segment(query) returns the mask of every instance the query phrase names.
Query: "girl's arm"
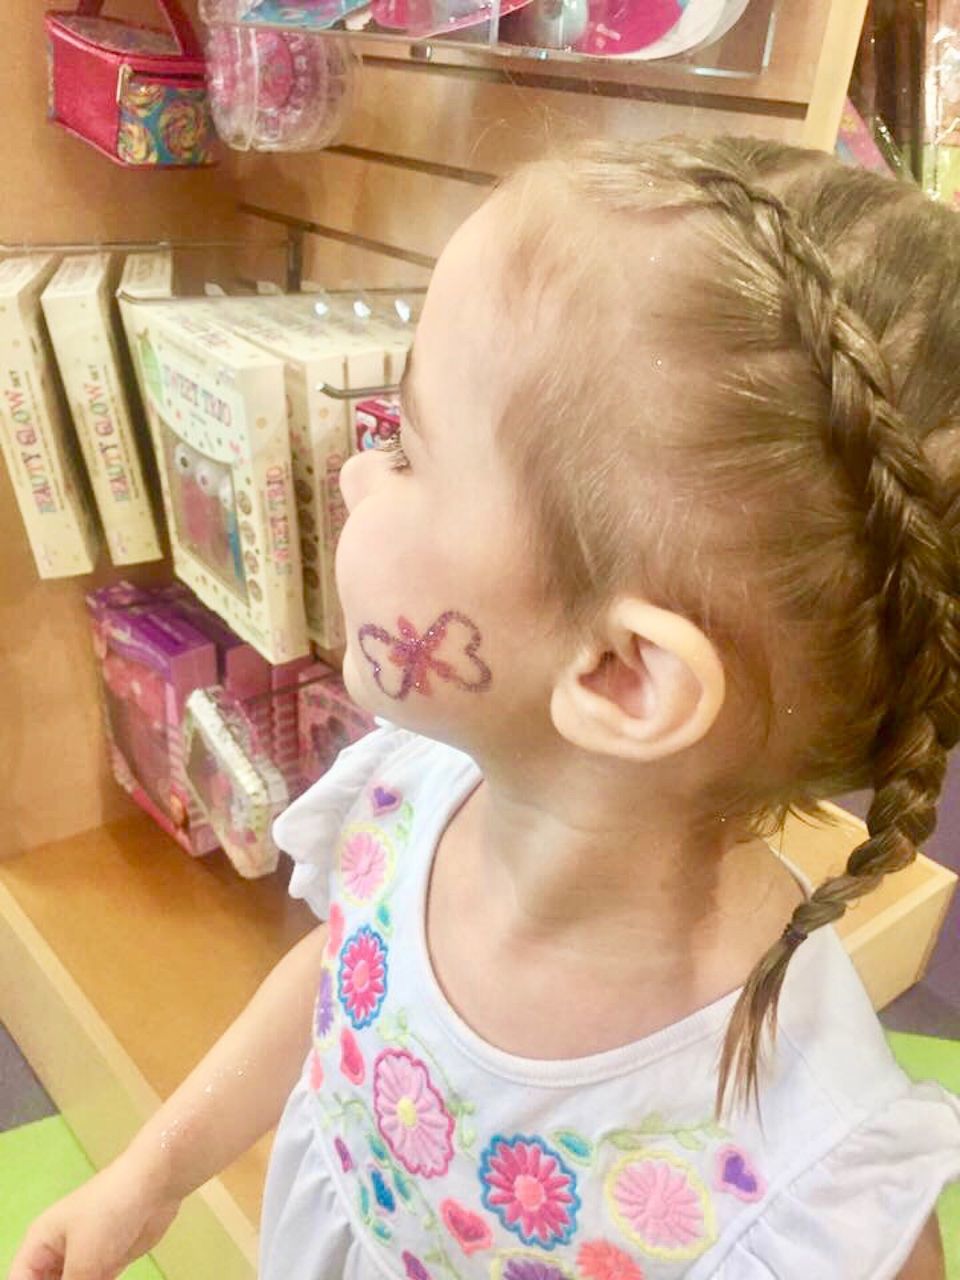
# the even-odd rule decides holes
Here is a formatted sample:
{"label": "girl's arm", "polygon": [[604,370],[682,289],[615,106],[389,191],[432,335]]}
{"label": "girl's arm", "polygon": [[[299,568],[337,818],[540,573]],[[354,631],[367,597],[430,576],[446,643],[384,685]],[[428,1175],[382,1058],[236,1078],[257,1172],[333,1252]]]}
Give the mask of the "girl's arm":
{"label": "girl's arm", "polygon": [[188,1077],[113,1163],[39,1217],[32,1225],[12,1263],[8,1280],[113,1280],[126,1265],[150,1249],[165,1233],[185,1196],[228,1165],[277,1122],[301,1067],[310,1042],[312,1004],[326,938],[326,925],[319,926],[292,948],[265,980],[245,1009]]}
{"label": "girl's arm", "polygon": [[902,1270],[898,1274],[897,1280],[945,1280],[946,1273],[943,1247],[936,1214],[931,1214],[911,1254]]}
{"label": "girl's arm", "polygon": [[137,1165],[171,1199],[181,1199],[230,1164],[276,1123],[301,1069],[311,1041],[311,1014],[327,932],[326,924],[319,925],[290,950],[266,978],[244,1010],[192,1072],[136,1136],[122,1158]]}

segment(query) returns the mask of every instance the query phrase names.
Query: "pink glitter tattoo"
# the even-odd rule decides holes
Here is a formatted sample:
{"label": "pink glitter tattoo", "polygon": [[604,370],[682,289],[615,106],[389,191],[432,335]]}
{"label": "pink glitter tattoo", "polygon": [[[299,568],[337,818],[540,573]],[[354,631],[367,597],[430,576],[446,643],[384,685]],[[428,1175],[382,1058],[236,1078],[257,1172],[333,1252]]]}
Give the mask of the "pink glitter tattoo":
{"label": "pink glitter tattoo", "polygon": [[[399,636],[394,636],[384,628],[373,624],[365,624],[357,631],[360,648],[373,670],[374,678],[380,690],[393,699],[404,700],[412,690],[431,697],[430,674],[465,691],[478,693],[488,690],[492,682],[492,672],[477,654],[482,637],[476,625],[464,615],[454,610],[447,610],[421,636],[412,624],[401,616],[398,621]],[[446,656],[440,657],[441,647]]]}

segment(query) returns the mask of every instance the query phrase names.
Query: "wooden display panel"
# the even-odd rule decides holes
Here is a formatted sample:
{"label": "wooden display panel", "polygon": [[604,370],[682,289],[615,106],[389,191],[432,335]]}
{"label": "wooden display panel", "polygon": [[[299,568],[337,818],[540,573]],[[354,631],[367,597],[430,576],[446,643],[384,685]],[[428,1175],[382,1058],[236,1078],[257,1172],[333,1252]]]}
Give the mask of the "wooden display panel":
{"label": "wooden display panel", "polygon": [[[43,583],[38,580],[5,468],[0,466],[0,753],[5,782],[0,791],[0,859],[131,812],[130,804],[109,775],[102,743],[95,673],[82,595],[95,583],[90,578]],[[32,0],[5,0],[3,35],[4,74],[0,78],[0,117],[3,121],[2,157],[5,179],[0,217],[0,245],[6,251],[37,242],[91,241],[224,236],[237,226],[236,201],[224,169],[154,173],[124,170],[46,120],[47,68],[41,5]],[[148,0],[124,1],[123,12],[155,23],[158,8]],[[127,573],[140,581],[154,579],[163,567]]]}
{"label": "wooden display panel", "polygon": [[[484,48],[473,51],[439,41],[405,44],[367,36],[355,37],[354,46],[363,56],[355,107],[340,143],[322,154],[234,155],[231,168],[246,204],[314,223],[322,243],[312,245],[307,272],[330,286],[420,284],[456,226],[480,204],[495,180],[522,162],[586,136],[651,138],[677,132],[743,134],[832,149],[865,11],[865,0],[820,0],[802,5],[782,0],[777,7],[769,65],[755,76],[696,75],[665,63],[573,62],[496,57]],[[721,43],[736,43],[751,10]],[[411,253],[428,260],[417,266],[404,255]],[[361,242],[382,246],[379,255]]]}

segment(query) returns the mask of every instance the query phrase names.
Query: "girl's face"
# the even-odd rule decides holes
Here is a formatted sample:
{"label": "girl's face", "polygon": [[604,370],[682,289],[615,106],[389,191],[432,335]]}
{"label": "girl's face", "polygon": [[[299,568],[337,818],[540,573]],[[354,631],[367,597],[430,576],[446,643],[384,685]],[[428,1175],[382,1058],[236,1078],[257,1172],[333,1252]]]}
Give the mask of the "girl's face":
{"label": "girl's face", "polygon": [[500,268],[496,251],[498,208],[488,204],[461,228],[441,257],[432,280],[403,385],[400,448],[393,452],[371,451],[353,456],[342,469],[341,486],[349,513],[336,555],[337,581],[346,621],[345,682],[356,701],[386,718],[475,751],[518,730],[547,730],[553,661],[550,617],[545,616],[535,591],[536,573],[522,500],[495,440],[495,428],[509,383],[509,363],[524,353],[512,351],[487,283]]}

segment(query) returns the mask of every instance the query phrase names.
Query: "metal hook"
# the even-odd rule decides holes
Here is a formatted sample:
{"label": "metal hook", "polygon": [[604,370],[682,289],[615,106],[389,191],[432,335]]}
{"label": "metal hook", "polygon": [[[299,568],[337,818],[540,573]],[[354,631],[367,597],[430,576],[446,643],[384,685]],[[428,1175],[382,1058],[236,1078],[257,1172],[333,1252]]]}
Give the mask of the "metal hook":
{"label": "metal hook", "polygon": [[400,388],[399,384],[391,384],[380,386],[344,389],[337,388],[326,382],[321,382],[316,385],[318,391],[335,399],[343,401],[356,399],[399,394]]}

